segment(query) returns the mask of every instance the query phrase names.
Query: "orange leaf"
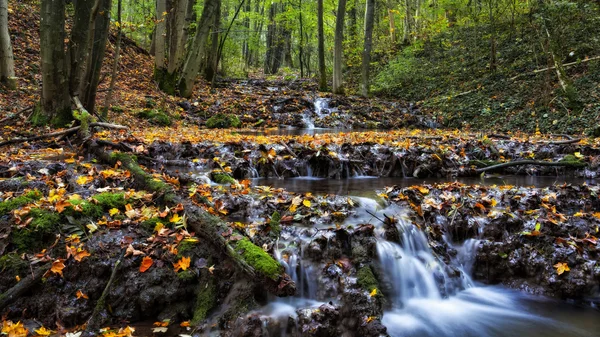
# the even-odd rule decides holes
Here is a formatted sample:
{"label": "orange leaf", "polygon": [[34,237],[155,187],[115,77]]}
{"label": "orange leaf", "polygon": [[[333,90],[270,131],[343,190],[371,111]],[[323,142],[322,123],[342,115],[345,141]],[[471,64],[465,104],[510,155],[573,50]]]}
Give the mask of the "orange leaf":
{"label": "orange leaf", "polygon": [[474,206],[477,208],[481,209],[481,211],[485,212],[486,210],[485,206],[484,205],[480,203],[476,203]]}
{"label": "orange leaf", "polygon": [[60,200],[55,206],[55,208],[58,213],[62,213],[65,209],[67,207],[72,206],[70,202],[65,200]]}
{"label": "orange leaf", "polygon": [[63,274],[62,272],[65,267],[64,263],[64,259],[58,259],[54,261],[50,270],[50,271],[56,274],[63,276]]}
{"label": "orange leaf", "polygon": [[184,271],[188,269],[190,265],[191,259],[190,257],[182,257],[177,263],[173,264],[175,268],[175,272],[178,272],[180,269]]}
{"label": "orange leaf", "polygon": [[145,256],[147,257],[144,257],[140,266],[140,272],[143,273],[147,271],[153,264],[153,262],[152,258]]}
{"label": "orange leaf", "polygon": [[85,294],[80,290],[78,290],[76,294],[77,299],[83,298],[85,299],[89,299],[87,295]]}
{"label": "orange leaf", "polygon": [[83,258],[91,256],[91,255],[88,251],[81,249],[83,250],[79,250],[79,248],[77,252],[74,256],[74,259],[79,262],[81,262]]}

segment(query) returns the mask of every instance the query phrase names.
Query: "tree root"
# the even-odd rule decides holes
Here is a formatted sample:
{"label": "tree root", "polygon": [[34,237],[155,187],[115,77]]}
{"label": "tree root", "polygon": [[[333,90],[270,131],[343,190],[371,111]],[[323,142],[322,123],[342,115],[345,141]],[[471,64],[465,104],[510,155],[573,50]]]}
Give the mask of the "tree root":
{"label": "tree root", "polygon": [[106,321],[106,316],[104,312],[106,309],[106,298],[114,281],[123,257],[125,256],[123,252],[117,261],[116,261],[114,266],[110,277],[100,297],[96,303],[94,310],[87,322],[85,331],[83,335],[91,337],[96,336],[99,329]]}
{"label": "tree root", "polygon": [[49,263],[42,266],[38,268],[29,275],[24,279],[23,279],[14,286],[1,295],[0,293],[0,311],[15,301],[21,296],[27,292],[41,280],[43,276],[53,264]]}
{"label": "tree root", "polygon": [[528,165],[547,166],[570,167],[580,167],[585,166],[586,163],[565,161],[566,162],[553,162],[530,160],[522,160],[518,161],[509,162],[493,165],[487,167],[481,168],[475,170],[476,173],[481,173],[498,169],[515,166]]}

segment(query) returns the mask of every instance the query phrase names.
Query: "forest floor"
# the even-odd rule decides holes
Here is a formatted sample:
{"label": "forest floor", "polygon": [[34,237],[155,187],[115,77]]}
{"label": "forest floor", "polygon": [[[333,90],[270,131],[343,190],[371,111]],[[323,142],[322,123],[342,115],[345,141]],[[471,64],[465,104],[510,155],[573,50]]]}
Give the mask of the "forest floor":
{"label": "forest floor", "polygon": [[[0,91],[2,133],[0,139],[0,309],[3,319],[2,332],[12,336],[70,334],[117,336],[137,336],[193,335],[256,336],[283,329],[296,336],[378,336],[387,334],[382,316],[392,307],[394,289],[376,257],[381,240],[402,244],[401,222],[422,230],[448,284],[458,284],[464,272],[456,266],[456,251],[444,235],[450,233],[456,241],[481,240],[480,248],[473,258],[473,276],[476,280],[591,305],[598,301],[593,292],[600,282],[598,227],[600,223],[598,186],[584,182],[600,174],[600,140],[567,135],[479,132],[438,129],[431,117],[409,103],[318,94],[313,81],[223,80],[213,88],[199,82],[192,99],[185,101],[160,93],[152,81],[153,59],[130,42],[126,42],[109,122],[125,126],[121,130],[93,128],[89,139],[76,132],[39,139],[33,138],[57,130],[30,127],[26,118],[39,98],[40,82],[36,11],[26,2],[11,5],[11,20],[20,88],[13,92]],[[299,191],[262,185],[261,179],[307,177],[335,180],[363,177],[413,178],[407,187],[389,186],[372,191],[388,213],[353,195]],[[291,324],[286,316],[265,318],[258,310],[279,295],[323,300],[319,307],[299,308]],[[571,183],[538,187],[512,186],[502,182],[502,177],[516,175],[567,176]],[[319,291],[312,295],[296,275],[292,261],[299,257],[315,268]],[[465,184],[451,182],[458,177],[490,178],[493,183]],[[98,103],[102,104],[109,77],[102,81]],[[419,184],[424,178],[438,178],[448,182]],[[457,291],[440,285],[443,297]],[[359,216],[372,211],[378,214],[366,219]],[[212,123],[228,128],[206,129]],[[112,45],[108,47],[107,60],[112,56]]]}

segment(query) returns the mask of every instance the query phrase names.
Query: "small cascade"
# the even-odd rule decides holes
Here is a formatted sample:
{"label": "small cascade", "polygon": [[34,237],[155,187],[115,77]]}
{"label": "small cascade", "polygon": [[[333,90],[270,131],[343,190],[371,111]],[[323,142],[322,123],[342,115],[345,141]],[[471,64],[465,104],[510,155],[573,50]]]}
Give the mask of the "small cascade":
{"label": "small cascade", "polygon": [[313,120],[312,120],[310,115],[308,113],[304,113],[302,116],[302,121],[306,129],[314,129],[315,127]]}
{"label": "small cascade", "polygon": [[320,118],[321,118],[329,114],[331,111],[329,108],[329,103],[330,99],[328,98],[316,98],[314,101],[315,114]]}

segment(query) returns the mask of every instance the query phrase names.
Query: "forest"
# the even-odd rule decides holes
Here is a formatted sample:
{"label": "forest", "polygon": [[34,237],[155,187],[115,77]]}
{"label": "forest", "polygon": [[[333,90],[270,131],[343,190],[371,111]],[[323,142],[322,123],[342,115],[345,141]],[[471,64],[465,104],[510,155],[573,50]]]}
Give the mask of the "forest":
{"label": "forest", "polygon": [[0,0],[0,335],[11,337],[44,336],[89,337],[174,336],[271,337],[459,337],[564,336],[597,337],[600,330],[600,184],[600,0]]}

